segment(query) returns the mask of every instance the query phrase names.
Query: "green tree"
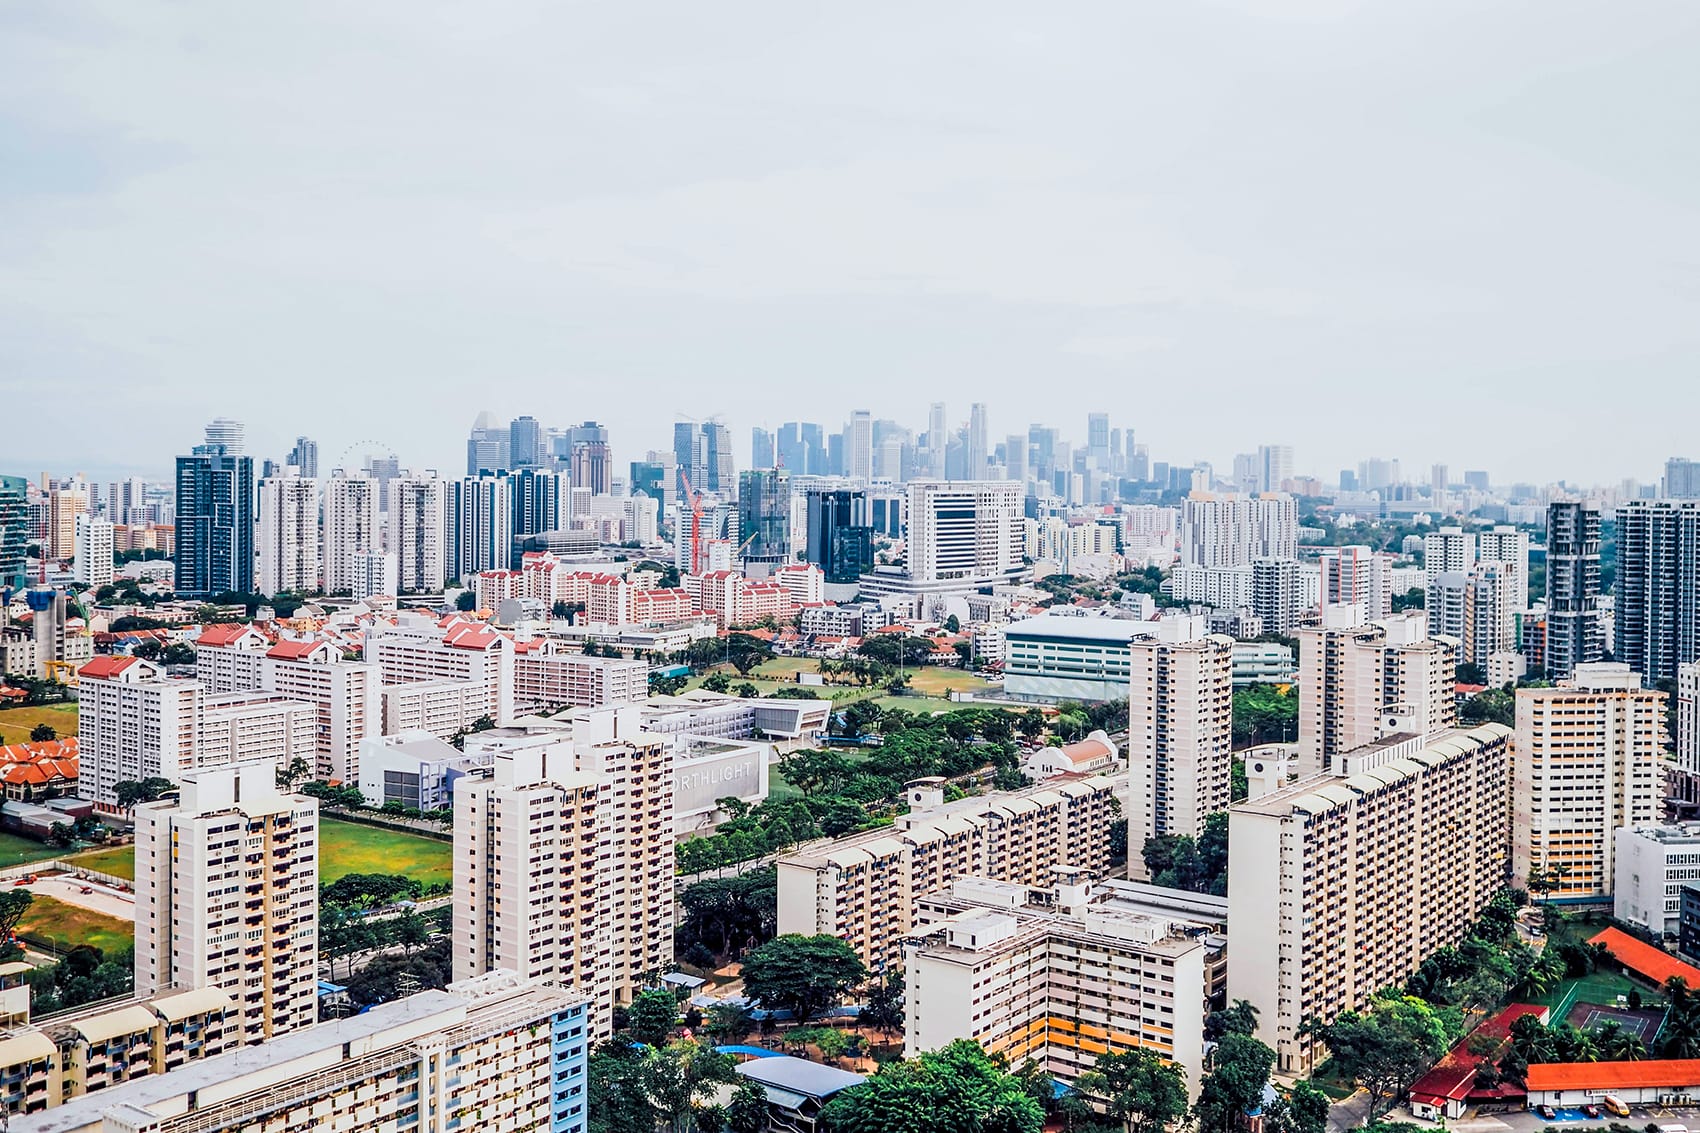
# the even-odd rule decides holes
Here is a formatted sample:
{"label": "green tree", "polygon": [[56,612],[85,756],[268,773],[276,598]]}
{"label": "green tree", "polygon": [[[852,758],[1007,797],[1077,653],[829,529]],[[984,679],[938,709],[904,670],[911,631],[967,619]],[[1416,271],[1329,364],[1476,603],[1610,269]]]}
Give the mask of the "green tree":
{"label": "green tree", "polygon": [[756,1083],[748,1079],[741,1079],[726,1108],[726,1127],[729,1133],[765,1133],[769,1125],[768,1109],[765,1091]]}
{"label": "green tree", "polygon": [[304,758],[297,756],[285,767],[280,767],[276,774],[277,787],[285,791],[293,791],[297,783],[306,781],[313,775],[313,769]]}
{"label": "green tree", "polygon": [[646,990],[635,997],[628,1008],[628,1031],[634,1040],[652,1047],[663,1045],[678,1024],[678,1004],[673,992],[663,988]]}
{"label": "green tree", "polygon": [[62,822],[55,822],[50,825],[47,840],[54,846],[63,848],[71,846],[75,839],[72,825]]}
{"label": "green tree", "polygon": [[747,995],[766,1008],[791,1011],[798,1022],[802,1024],[834,1004],[866,979],[866,970],[850,945],[836,936],[787,934],[766,942],[745,955],[742,971]]}
{"label": "green tree", "polygon": [[1180,1067],[1163,1059],[1152,1050],[1136,1049],[1124,1052],[1111,1052],[1099,1056],[1092,1069],[1079,1077],[1077,1088],[1083,1093],[1102,1099],[1109,1114],[1120,1122],[1126,1133],[1160,1133],[1183,1116],[1187,1109],[1187,1092],[1184,1073]]}
{"label": "green tree", "polygon": [[9,938],[16,930],[17,926],[30,907],[34,897],[28,889],[20,888],[8,888],[0,892],[0,938]]}
{"label": "green tree", "polygon": [[1255,1035],[1257,1024],[1257,1008],[1244,999],[1235,1001],[1227,1008],[1211,1012],[1205,1020],[1204,1039],[1210,1042],[1218,1041],[1227,1034]]}
{"label": "green tree", "polygon": [[456,609],[461,612],[471,612],[477,608],[477,599],[475,593],[470,590],[464,590],[457,597],[455,603]]}
{"label": "green tree", "polygon": [[1410,995],[1380,995],[1373,998],[1363,1012],[1342,1012],[1333,1022],[1315,1031],[1332,1053],[1334,1066],[1344,1075],[1361,1084],[1370,1093],[1370,1118],[1379,1117],[1447,1050],[1451,1037],[1443,1020],[1429,1003]]}
{"label": "green tree", "polygon": [[879,983],[870,986],[866,993],[864,1005],[858,1017],[860,1021],[888,1033],[901,1029],[905,1022],[905,980],[902,970],[898,969],[884,974]]}
{"label": "green tree", "polygon": [[54,727],[45,723],[34,725],[30,734],[30,740],[37,743],[53,741],[57,739],[57,733]]}
{"label": "green tree", "polygon": [[697,1128],[698,1118],[719,1086],[737,1081],[733,1058],[692,1040],[681,1040],[660,1048],[651,1047],[643,1053],[640,1080],[653,1112],[673,1133],[688,1133]]}
{"label": "green tree", "polygon": [[151,777],[138,781],[119,781],[114,785],[116,804],[128,812],[141,803],[157,801],[167,793],[177,789],[175,784],[168,779],[160,777]]}
{"label": "green tree", "polygon": [[1024,1090],[1021,1082],[992,1060],[979,1045],[969,1040],[958,1040],[937,1051],[921,1055],[918,1059],[888,1062],[862,1084],[836,1094],[822,1111],[823,1122],[834,1133],[983,1133],[1040,1133],[1045,1119],[1040,1105]]}
{"label": "green tree", "polygon": [[1259,1105],[1275,1062],[1274,1052],[1266,1045],[1247,1034],[1229,1032],[1223,1036],[1211,1056],[1209,1069],[1201,1083],[1199,1097],[1193,1108],[1200,1133],[1232,1133],[1238,1126],[1242,1117]]}
{"label": "green tree", "polygon": [[1285,1095],[1278,1095],[1274,1103],[1264,1110],[1264,1133],[1326,1133],[1331,1102],[1327,1094],[1308,1081],[1299,1081]]}

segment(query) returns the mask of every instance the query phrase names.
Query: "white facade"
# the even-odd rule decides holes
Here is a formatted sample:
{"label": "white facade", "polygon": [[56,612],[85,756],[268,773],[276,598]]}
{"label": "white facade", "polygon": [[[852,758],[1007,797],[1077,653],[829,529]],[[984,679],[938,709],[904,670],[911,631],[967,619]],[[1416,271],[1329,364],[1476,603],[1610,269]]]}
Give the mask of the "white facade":
{"label": "white facade", "polygon": [[94,589],[112,584],[114,577],[113,523],[83,511],[75,516],[74,579],[80,586]]}
{"label": "white facade", "polygon": [[255,1043],[314,1025],[317,1018],[318,802],[277,790],[275,762],[262,761],[200,770],[182,776],[180,797],[136,807],[136,992],[147,996],[170,987],[221,987],[237,1002],[239,1042]]}
{"label": "white facade", "polygon": [[1323,551],[1319,559],[1321,571],[1320,600],[1323,605],[1361,605],[1370,619],[1385,617],[1391,614],[1394,594],[1392,556],[1372,551],[1367,545],[1351,545]]}
{"label": "white facade", "polygon": [[1130,676],[1130,643],[1153,632],[1151,624],[1130,619],[1044,614],[1004,626],[1005,695],[1019,699],[1101,701],[1121,699],[1126,693]]}
{"label": "white facade", "polygon": [[1641,688],[1639,675],[1619,663],[1578,664],[1570,681],[1555,688],[1525,688],[1516,691],[1516,769],[1513,795],[1515,840],[1513,862],[1517,884],[1525,887],[1532,874],[1559,874],[1550,895],[1555,899],[1597,900],[1612,896],[1617,828],[1652,826],[1657,816],[1663,788],[1660,766],[1664,735],[1665,694]]}
{"label": "white facade", "polygon": [[1680,769],[1693,774],[1700,774],[1700,662],[1692,662],[1679,667],[1677,686],[1677,739],[1675,762]]}
{"label": "white facade", "polygon": [[1258,1038],[1274,1049],[1282,1072],[1308,1072],[1315,1049],[1298,1031],[1307,1018],[1330,1022],[1386,987],[1402,985],[1422,961],[1441,947],[1457,944],[1508,877],[1511,730],[1492,724],[1439,737],[1424,747],[1348,776],[1313,775],[1230,810],[1228,901],[1236,963],[1229,965],[1228,1000],[1247,1000],[1258,1009]]}
{"label": "white facade", "polygon": [[386,541],[385,549],[396,557],[398,593],[441,592],[445,581],[445,484],[432,472],[406,474],[389,481]]}
{"label": "white facade", "polygon": [[370,627],[363,649],[366,659],[380,667],[384,686],[446,680],[475,682],[483,691],[482,713],[501,725],[512,720],[514,713],[514,641],[480,622],[450,617],[439,623],[423,616],[403,614],[394,623],[380,622]]}
{"label": "white facade", "polygon": [[395,596],[398,589],[398,575],[396,557],[389,552],[365,551],[352,556],[351,596],[356,602],[375,596]]}
{"label": "white facade", "polygon": [[314,704],[266,692],[242,692],[205,695],[197,752],[197,765],[211,768],[229,763],[265,760],[286,767],[299,757],[310,767],[316,764],[317,712]]}
{"label": "white facade", "polygon": [[1130,643],[1129,726],[1129,795],[1127,801],[1130,869],[1143,871],[1139,851],[1150,838],[1162,835],[1200,836],[1208,814],[1226,810],[1230,799],[1233,639],[1203,633],[1202,618],[1166,618],[1156,622],[1157,637]]}
{"label": "white facade", "polygon": [[348,475],[339,471],[324,482],[324,587],[327,595],[354,591],[359,573],[359,556],[381,550],[382,539],[378,524],[379,482],[362,475]]}
{"label": "white facade", "polygon": [[259,592],[268,597],[284,592],[311,592],[320,589],[322,575],[318,481],[310,478],[286,476],[266,478],[260,481],[256,532],[257,568],[256,578]]}
{"label": "white facade", "polygon": [[1023,568],[1023,486],[1007,481],[919,481],[910,484],[906,560],[908,575],[913,582],[962,584],[969,589],[1018,576]]}
{"label": "white facade", "polygon": [[167,679],[159,666],[133,658],[99,657],[82,667],[78,675],[79,723],[79,795],[110,811],[117,810],[116,783],[159,776],[176,782],[183,769],[193,768],[203,707],[203,687],[196,681]]}
{"label": "white facade", "polygon": [[1181,564],[1210,567],[1248,566],[1256,558],[1290,559],[1297,557],[1297,501],[1285,494],[1267,494],[1256,497],[1196,493],[1181,504],[1179,540]]}
{"label": "white facade", "polygon": [[367,738],[361,745],[359,788],[370,805],[381,806],[392,801],[428,812],[451,806],[454,784],[472,770],[491,765],[494,755],[476,752],[464,753],[426,731],[409,731],[399,734]]}
{"label": "white facade", "polygon": [[1656,825],[1637,828],[1619,828],[1615,833],[1613,916],[1657,934],[1678,934],[1680,897],[1683,886],[1700,882],[1700,822],[1675,825]]}
{"label": "white facade", "polygon": [[445,574],[454,579],[464,579],[483,571],[509,568],[512,557],[511,485],[507,476],[470,476],[447,484],[445,511],[446,548]]}
{"label": "white facade", "polygon": [[1440,528],[1424,537],[1424,569],[1430,584],[1440,575],[1446,573],[1467,573],[1477,560],[1477,538],[1475,533],[1465,531],[1460,527],[1453,526]]}

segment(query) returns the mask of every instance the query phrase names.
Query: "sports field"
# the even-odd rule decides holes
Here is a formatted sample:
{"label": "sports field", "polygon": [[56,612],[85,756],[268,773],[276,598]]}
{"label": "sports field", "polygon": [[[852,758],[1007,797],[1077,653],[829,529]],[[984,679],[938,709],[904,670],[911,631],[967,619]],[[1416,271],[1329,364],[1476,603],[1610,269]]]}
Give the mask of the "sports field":
{"label": "sports field", "polygon": [[32,731],[38,724],[46,724],[54,728],[58,738],[65,739],[76,735],[78,726],[77,705],[73,703],[56,704],[0,709],[0,744],[8,745],[28,742]]}
{"label": "sports field", "polygon": [[320,881],[331,882],[349,874],[403,875],[427,885],[452,882],[452,844],[441,840],[329,818],[320,818]]}
{"label": "sports field", "polygon": [[1581,1031],[1592,1032],[1608,1021],[1615,1022],[1626,1032],[1640,1038],[1650,1046],[1653,1038],[1657,1033],[1665,1013],[1662,1008],[1629,1009],[1612,1005],[1578,1002],[1572,1006],[1567,1015],[1567,1021]]}
{"label": "sports field", "polygon": [[109,954],[117,949],[133,945],[134,929],[132,924],[89,910],[76,907],[52,897],[36,894],[17,928],[19,935],[54,946],[63,951],[79,944],[87,944]]}
{"label": "sports field", "polygon": [[[320,820],[320,880],[330,882],[352,873],[402,875],[418,880],[423,885],[452,881],[452,843],[417,835],[324,817]],[[134,880],[134,847],[126,845],[89,851],[66,858],[76,866]],[[51,857],[56,851],[47,848],[41,856]],[[0,853],[0,865],[9,861]]]}

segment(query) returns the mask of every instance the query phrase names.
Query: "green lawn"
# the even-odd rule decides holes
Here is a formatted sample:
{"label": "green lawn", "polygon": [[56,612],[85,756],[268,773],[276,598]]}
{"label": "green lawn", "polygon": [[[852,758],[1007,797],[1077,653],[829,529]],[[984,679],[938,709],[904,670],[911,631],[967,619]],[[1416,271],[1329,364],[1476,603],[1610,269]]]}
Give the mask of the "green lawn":
{"label": "green lawn", "polygon": [[404,875],[426,885],[452,882],[452,844],[445,841],[323,817],[320,823],[320,881],[330,882],[352,873]]}
{"label": "green lawn", "polygon": [[134,937],[133,924],[105,915],[76,907],[48,896],[36,894],[17,928],[20,935],[53,945],[63,950],[77,944],[88,944],[106,953],[132,946]]}
{"label": "green lawn", "polygon": [[56,704],[0,709],[0,744],[28,743],[32,729],[43,722],[54,728],[59,738],[69,738],[77,734],[77,705],[73,703]]}
{"label": "green lawn", "polygon": [[100,848],[68,856],[64,860],[78,867],[134,881],[135,876],[134,855],[134,845],[123,845]]}
{"label": "green lawn", "polygon": [[[330,882],[352,873],[405,875],[426,885],[452,881],[452,844],[414,834],[388,830],[323,816],[320,823],[320,880]],[[66,858],[74,865],[128,879],[134,879],[134,846],[118,846],[88,851]],[[12,840],[38,849],[37,858],[52,857],[57,851],[7,835],[0,835],[0,840]],[[12,860],[4,855],[8,842],[0,841],[0,864],[7,864]]]}
{"label": "green lawn", "polygon": [[10,833],[0,832],[0,867],[9,867],[31,862],[50,859],[60,856],[64,851],[45,843]]}

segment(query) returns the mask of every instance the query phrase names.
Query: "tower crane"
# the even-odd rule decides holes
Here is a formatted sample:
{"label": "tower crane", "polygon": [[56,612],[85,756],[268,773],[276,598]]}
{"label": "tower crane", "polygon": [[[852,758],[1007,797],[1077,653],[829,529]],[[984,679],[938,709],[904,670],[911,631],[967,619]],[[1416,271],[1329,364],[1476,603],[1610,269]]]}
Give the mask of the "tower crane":
{"label": "tower crane", "polygon": [[702,566],[701,522],[703,513],[702,502],[703,498],[702,493],[694,490],[684,470],[679,469],[679,478],[686,497],[691,503],[690,552],[690,565],[692,574],[700,574]]}

